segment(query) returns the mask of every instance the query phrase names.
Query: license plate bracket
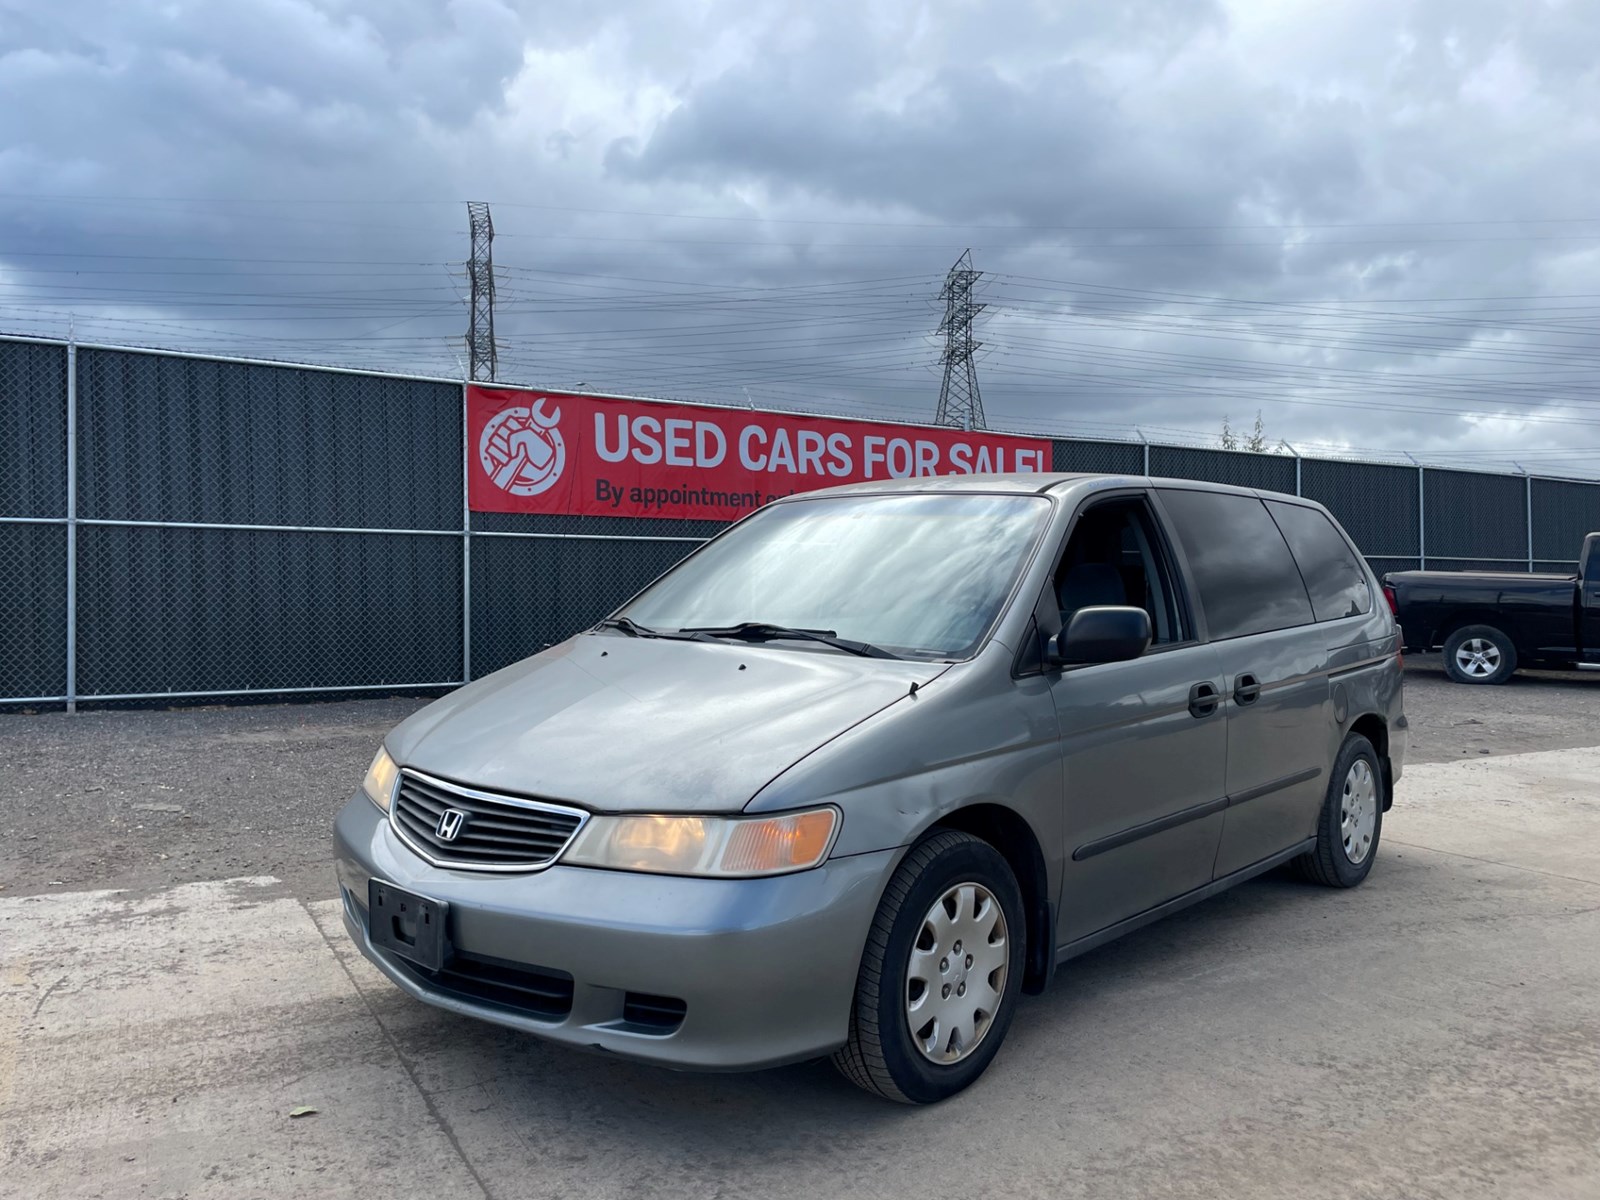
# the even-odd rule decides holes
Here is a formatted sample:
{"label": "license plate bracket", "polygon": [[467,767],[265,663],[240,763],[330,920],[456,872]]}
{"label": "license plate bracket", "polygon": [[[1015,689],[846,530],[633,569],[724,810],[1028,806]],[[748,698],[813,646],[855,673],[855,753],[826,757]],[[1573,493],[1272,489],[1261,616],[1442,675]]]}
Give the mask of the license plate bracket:
{"label": "license plate bracket", "polygon": [[449,903],[429,898],[372,878],[369,882],[369,935],[373,944],[432,972],[440,971],[449,954],[450,948],[447,926]]}

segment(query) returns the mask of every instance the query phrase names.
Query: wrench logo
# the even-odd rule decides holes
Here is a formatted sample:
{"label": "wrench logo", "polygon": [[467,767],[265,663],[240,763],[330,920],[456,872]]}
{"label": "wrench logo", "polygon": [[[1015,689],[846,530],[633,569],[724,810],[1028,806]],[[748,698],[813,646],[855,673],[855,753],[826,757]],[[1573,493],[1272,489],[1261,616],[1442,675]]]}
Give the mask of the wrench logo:
{"label": "wrench logo", "polygon": [[486,423],[479,440],[479,457],[483,469],[495,486],[516,496],[534,496],[547,490],[559,480],[565,465],[565,444],[559,429],[560,409],[546,414],[544,397],[529,405],[509,407],[501,411]]}

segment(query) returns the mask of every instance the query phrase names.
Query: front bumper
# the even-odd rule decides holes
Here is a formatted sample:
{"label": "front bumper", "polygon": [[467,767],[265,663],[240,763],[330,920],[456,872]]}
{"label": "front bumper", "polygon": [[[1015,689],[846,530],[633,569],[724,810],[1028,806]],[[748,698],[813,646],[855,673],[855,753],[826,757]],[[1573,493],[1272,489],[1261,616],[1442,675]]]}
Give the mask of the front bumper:
{"label": "front bumper", "polygon": [[[820,1056],[844,1043],[863,946],[882,891],[902,851],[890,850],[830,860],[814,870],[748,881],[697,879],[557,866],[525,875],[496,875],[431,867],[398,841],[381,813],[359,792],[336,816],[334,841],[346,929],[362,953],[403,990],[430,1004],[569,1044],[672,1067],[702,1070],[754,1069]],[[571,1009],[553,1013],[467,994],[373,945],[367,931],[368,881],[374,877],[451,905],[449,934],[454,948],[474,957],[571,976]],[[630,993],[683,1000],[683,1021],[668,1032],[645,1030],[624,1017]]]}

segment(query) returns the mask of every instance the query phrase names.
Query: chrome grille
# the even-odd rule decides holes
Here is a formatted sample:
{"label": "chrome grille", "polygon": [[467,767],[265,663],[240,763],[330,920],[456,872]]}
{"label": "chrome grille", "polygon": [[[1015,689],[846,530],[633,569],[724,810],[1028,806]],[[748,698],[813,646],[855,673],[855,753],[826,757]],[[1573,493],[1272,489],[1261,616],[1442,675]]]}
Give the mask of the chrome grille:
{"label": "chrome grille", "polygon": [[[391,823],[397,834],[414,850],[435,865],[487,871],[526,871],[549,865],[564,850],[588,816],[581,810],[471,789],[404,768],[391,809]],[[455,838],[447,840],[439,834],[441,819],[449,809],[463,814]]]}

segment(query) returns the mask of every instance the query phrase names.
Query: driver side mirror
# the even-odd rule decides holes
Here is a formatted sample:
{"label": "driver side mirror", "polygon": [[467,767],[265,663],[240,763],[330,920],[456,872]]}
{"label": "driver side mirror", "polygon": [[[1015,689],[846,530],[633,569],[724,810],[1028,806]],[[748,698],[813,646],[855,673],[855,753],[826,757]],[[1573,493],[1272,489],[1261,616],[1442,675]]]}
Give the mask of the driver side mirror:
{"label": "driver side mirror", "polygon": [[1131,660],[1143,655],[1152,640],[1152,629],[1149,615],[1144,609],[1125,606],[1093,606],[1079,609],[1072,615],[1065,629],[1050,640],[1047,649],[1047,659],[1053,666],[1080,666]]}

